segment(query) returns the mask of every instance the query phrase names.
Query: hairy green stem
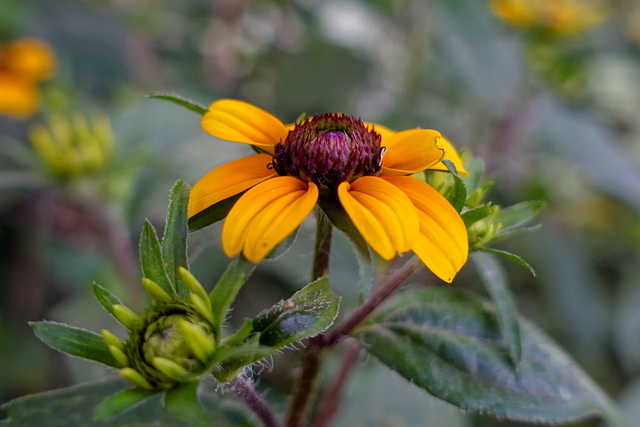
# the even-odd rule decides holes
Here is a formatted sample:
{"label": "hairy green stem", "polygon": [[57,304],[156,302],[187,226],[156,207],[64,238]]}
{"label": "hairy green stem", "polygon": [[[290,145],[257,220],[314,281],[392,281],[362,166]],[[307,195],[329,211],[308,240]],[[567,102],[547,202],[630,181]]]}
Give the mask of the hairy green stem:
{"label": "hairy green stem", "polygon": [[[316,378],[319,371],[321,347],[320,343],[321,337],[313,338],[308,341],[308,346],[303,355],[301,373],[296,383],[287,418],[287,426],[292,427],[297,427],[302,425],[310,398],[313,391]],[[317,228],[316,233],[316,239],[312,269],[312,280],[328,275],[329,262],[332,237],[332,224],[329,219],[321,209],[316,209]]]}
{"label": "hairy green stem", "polygon": [[264,400],[251,385],[247,383],[244,379],[237,377],[229,383],[231,388],[253,411],[263,423],[265,427],[281,427],[281,425],[268,405]]}

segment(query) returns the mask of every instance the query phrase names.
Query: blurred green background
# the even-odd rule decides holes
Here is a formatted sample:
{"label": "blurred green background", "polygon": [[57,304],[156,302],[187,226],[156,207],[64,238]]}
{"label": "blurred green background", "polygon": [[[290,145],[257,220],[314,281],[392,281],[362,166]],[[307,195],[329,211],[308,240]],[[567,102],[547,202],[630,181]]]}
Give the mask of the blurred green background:
{"label": "blurred green background", "polygon": [[[204,104],[227,97],[249,101],[289,122],[303,113],[339,111],[397,129],[420,127],[437,129],[459,148],[482,160],[494,185],[489,199],[503,206],[536,198],[547,202],[538,229],[498,246],[522,255],[538,273],[534,279],[523,267],[505,262],[520,311],[553,337],[631,414],[640,409],[640,67],[639,7],[631,0],[611,1],[605,21],[568,38],[553,38],[539,31],[514,28],[496,18],[482,0],[297,0],[203,0],[159,1],[2,0],[0,7],[0,43],[28,36],[41,38],[51,45],[57,57],[57,74],[40,85],[41,101],[38,113],[23,120],[0,115],[0,403],[16,397],[104,377],[110,373],[99,366],[58,354],[35,339],[26,321],[50,319],[94,330],[119,328],[96,304],[90,286],[93,280],[140,308],[136,243],[146,216],[162,230],[170,186],[179,178],[192,184],[210,169],[249,151],[249,147],[214,139],[200,129],[198,116],[173,104],[145,97],[152,93],[174,92]],[[465,414],[434,400],[368,359],[350,381],[346,406],[335,425],[410,426],[425,425],[474,426],[494,425],[491,419]],[[53,176],[31,145],[30,128],[79,113],[91,119],[100,113],[111,121],[113,150],[99,167],[68,180]],[[305,224],[288,256],[264,263],[242,291],[230,323],[257,313],[308,283],[313,223]],[[190,236],[191,261],[196,276],[210,288],[228,262],[219,247],[220,224]],[[346,307],[355,302],[356,263],[345,239],[337,236],[331,268],[333,288],[345,298]],[[291,386],[295,352],[285,351],[261,377],[260,386],[277,405]],[[472,268],[465,268],[452,285],[483,291]],[[414,282],[433,280],[425,270]],[[373,408],[362,420],[362,405]]]}

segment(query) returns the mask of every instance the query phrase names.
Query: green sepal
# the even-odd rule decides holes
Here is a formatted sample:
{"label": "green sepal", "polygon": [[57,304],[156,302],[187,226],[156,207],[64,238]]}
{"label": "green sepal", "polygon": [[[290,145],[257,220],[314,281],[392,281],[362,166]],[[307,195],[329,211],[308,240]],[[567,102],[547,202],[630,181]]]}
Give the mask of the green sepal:
{"label": "green sepal", "polygon": [[243,192],[221,201],[207,208],[188,219],[188,227],[190,232],[196,231],[215,223],[225,218],[235,203],[244,193]]}
{"label": "green sepal", "polygon": [[222,333],[220,320],[225,318],[228,310],[235,299],[242,286],[256,267],[256,265],[248,261],[241,254],[238,258],[231,262],[209,295],[212,309],[213,317],[216,321],[216,329],[214,332],[216,339],[216,345],[218,345]]}
{"label": "green sepal", "polygon": [[169,415],[187,423],[193,427],[208,427],[213,424],[198,398],[197,393],[199,381],[192,381],[180,385],[167,391],[164,402],[165,410]]}
{"label": "green sepal", "polygon": [[364,301],[368,298],[372,291],[375,278],[375,268],[371,249],[346,213],[338,200],[325,198],[320,198],[319,203],[321,209],[335,227],[344,233],[348,238],[352,244],[358,265],[358,270],[359,278],[358,285],[360,302]]}
{"label": "green sepal", "polygon": [[205,106],[193,101],[189,99],[178,95],[166,93],[157,93],[153,94],[147,95],[147,97],[157,99],[165,100],[173,103],[188,109],[202,116],[209,111]]}
{"label": "green sepal", "polygon": [[259,314],[253,321],[253,331],[260,333],[259,344],[276,349],[318,334],[330,327],[338,313],[340,297],[331,290],[329,280],[325,277],[311,283],[293,295],[290,299],[280,302]]}
{"label": "green sepal", "polygon": [[169,204],[165,229],[162,241],[162,256],[167,274],[179,297],[186,298],[189,294],[189,290],[183,282],[178,270],[179,267],[188,268],[187,257],[187,247],[188,221],[187,212],[190,194],[190,187],[182,181],[177,181],[170,192]]}
{"label": "green sepal", "polygon": [[110,367],[119,368],[120,366],[109,350],[108,346],[102,336],[90,331],[83,329],[56,322],[46,321],[40,321],[36,322],[28,322],[33,329],[36,336],[47,345],[55,349],[68,354],[102,363]]}
{"label": "green sepal", "polygon": [[465,211],[461,213],[461,217],[467,228],[468,228],[477,222],[482,220],[490,216],[494,211],[495,209],[490,202],[479,206]]}
{"label": "green sepal", "polygon": [[140,257],[142,269],[144,276],[152,280],[157,284],[172,297],[176,296],[176,292],[171,282],[163,259],[161,246],[155,229],[148,219],[145,222],[140,240]]}
{"label": "green sepal", "polygon": [[123,390],[106,398],[98,407],[95,412],[93,419],[96,421],[103,421],[132,409],[143,402],[150,397],[155,395],[162,390],[150,390],[136,387]]}
{"label": "green sepal", "polygon": [[253,319],[245,319],[243,325],[236,333],[229,337],[223,340],[223,345],[233,346],[238,345],[248,337],[253,331]]}
{"label": "green sepal", "polygon": [[115,317],[113,306],[116,305],[123,305],[121,301],[107,290],[95,282],[93,282],[92,286],[95,296],[98,301],[108,313]]}
{"label": "green sepal", "polygon": [[518,255],[510,252],[493,248],[483,247],[478,251],[494,254],[503,257],[516,263],[527,269],[535,278],[536,274],[534,269],[528,262]]}
{"label": "green sepal", "polygon": [[503,225],[498,233],[497,232],[496,238],[501,238],[516,232],[532,229],[532,227],[525,227],[525,224],[529,223],[539,212],[545,205],[545,201],[532,201],[525,201],[499,210],[492,222]]}
{"label": "green sepal", "polygon": [[504,341],[509,351],[509,356],[514,367],[517,368],[522,358],[522,342],[517,310],[513,297],[510,291],[505,273],[501,266],[497,261],[494,256],[488,253],[476,252],[472,252],[470,256],[482,281],[490,296],[494,305],[496,311],[496,315]]}
{"label": "green sepal", "polygon": [[234,347],[228,346],[223,346],[217,349],[211,362],[210,363],[214,366],[211,372],[218,381],[225,383],[230,381],[237,377],[244,368],[268,356],[274,355],[276,351],[269,347],[259,345],[259,334],[249,336],[241,346]]}
{"label": "green sepal", "polygon": [[599,415],[609,420],[613,425],[622,427],[627,425],[615,406],[606,395],[570,357],[551,340],[525,319],[519,318],[522,337],[522,359],[516,371],[510,363],[493,307],[484,299],[459,289],[439,287],[402,292],[379,308],[351,334],[358,339],[365,350],[409,381],[436,397],[464,409],[498,417],[533,423],[557,424],[580,420]]}
{"label": "green sepal", "polygon": [[455,208],[457,212],[461,212],[465,204],[467,197],[467,189],[465,183],[459,175],[455,166],[450,160],[443,159],[442,162],[447,168],[450,171],[453,178],[453,185],[447,188],[447,190],[443,195],[451,204]]}

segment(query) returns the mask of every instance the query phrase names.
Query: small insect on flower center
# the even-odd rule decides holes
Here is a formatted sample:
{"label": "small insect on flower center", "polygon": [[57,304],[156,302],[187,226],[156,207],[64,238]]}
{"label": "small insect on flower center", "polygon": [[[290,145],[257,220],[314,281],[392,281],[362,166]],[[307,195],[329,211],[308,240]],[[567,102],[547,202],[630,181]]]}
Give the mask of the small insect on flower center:
{"label": "small insect on flower center", "polygon": [[341,182],[351,182],[363,176],[376,176],[382,171],[382,160],[385,148],[381,146],[381,136],[373,129],[368,129],[361,120],[340,114],[324,114],[307,118],[297,124],[289,133],[285,141],[275,145],[272,167],[279,175],[297,177],[305,181],[314,183],[334,190]]}

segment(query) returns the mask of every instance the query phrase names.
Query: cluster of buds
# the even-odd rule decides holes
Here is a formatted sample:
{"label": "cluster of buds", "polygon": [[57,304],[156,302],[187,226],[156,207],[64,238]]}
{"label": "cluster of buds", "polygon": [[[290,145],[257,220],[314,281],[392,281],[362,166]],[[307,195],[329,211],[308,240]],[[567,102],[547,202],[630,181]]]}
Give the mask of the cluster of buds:
{"label": "cluster of buds", "polygon": [[179,273],[184,283],[191,292],[188,299],[171,296],[155,282],[147,278],[142,279],[143,286],[154,302],[142,314],[137,315],[122,304],[112,304],[112,313],[120,323],[127,328],[129,336],[125,343],[107,330],[102,330],[102,336],[114,358],[121,367],[120,372],[123,377],[135,385],[147,389],[170,388],[177,384],[189,381],[199,377],[210,369],[216,347],[214,317],[209,297],[201,285],[189,271],[180,266]]}
{"label": "cluster of buds", "polygon": [[40,124],[33,125],[30,130],[30,139],[37,155],[49,175],[60,181],[68,181],[92,174],[104,168],[107,163],[111,160],[113,152],[113,138],[110,123],[107,117],[95,115],[90,121],[77,112],[69,117],[50,116],[46,127]]}

